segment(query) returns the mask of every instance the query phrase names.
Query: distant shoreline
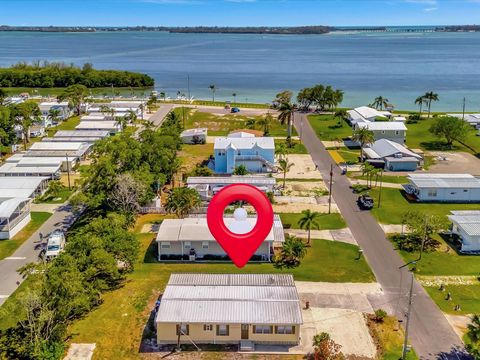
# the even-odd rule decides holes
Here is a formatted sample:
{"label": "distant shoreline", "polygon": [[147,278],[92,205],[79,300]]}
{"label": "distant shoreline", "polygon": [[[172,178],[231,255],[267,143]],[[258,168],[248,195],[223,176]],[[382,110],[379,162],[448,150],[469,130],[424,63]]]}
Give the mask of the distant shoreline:
{"label": "distant shoreline", "polygon": [[325,34],[333,32],[387,32],[391,33],[400,32],[405,33],[428,32],[480,32],[480,25],[427,26],[353,26],[335,27],[319,25],[315,26],[275,27],[209,27],[205,26],[187,27],[154,27],[146,26],[124,27],[86,27],[40,26],[12,26],[4,25],[0,27],[0,32],[15,32],[13,31],[26,32],[61,33],[72,32],[84,33],[103,32],[127,32],[131,31],[181,33],[209,34],[250,34],[303,35],[314,35]]}

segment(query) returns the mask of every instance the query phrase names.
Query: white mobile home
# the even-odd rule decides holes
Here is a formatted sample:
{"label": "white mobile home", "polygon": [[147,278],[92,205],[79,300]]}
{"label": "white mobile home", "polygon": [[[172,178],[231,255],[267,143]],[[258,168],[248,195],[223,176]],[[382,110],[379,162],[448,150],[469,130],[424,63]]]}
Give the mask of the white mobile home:
{"label": "white mobile home", "polygon": [[48,177],[24,177],[20,178],[4,177],[0,177],[0,198],[11,198],[16,197],[29,198],[33,198],[44,193],[48,186]]}
{"label": "white mobile home", "polygon": [[38,176],[43,177],[47,177],[50,179],[59,179],[61,171],[61,164],[54,166],[17,166],[17,163],[8,162],[0,166],[0,176],[25,177]]}
{"label": "white mobile home", "polygon": [[480,179],[468,174],[410,174],[408,177],[409,183],[404,186],[406,193],[416,197],[417,201],[424,202],[448,202],[455,203],[480,202]]}
{"label": "white mobile home", "polygon": [[76,130],[104,130],[108,131],[112,135],[117,133],[121,131],[121,125],[119,122],[112,120],[106,120],[102,121],[82,121],[76,126]]}
{"label": "white mobile home", "polygon": [[352,126],[353,131],[362,128],[366,128],[374,133],[375,140],[383,139],[387,139],[392,141],[403,145],[406,140],[406,136],[407,128],[403,122],[379,121],[381,122],[358,122]]}
{"label": "white mobile home", "polygon": [[28,224],[31,219],[30,212],[30,203],[31,199],[26,197],[16,197],[12,198],[0,198],[0,239],[10,239],[16,235],[20,230]]}
{"label": "white mobile home", "polygon": [[[206,217],[194,217],[196,218],[172,219],[165,219],[160,226],[156,239],[158,250],[159,261],[166,260],[229,260],[225,252],[215,239],[208,228]],[[284,233],[282,224],[278,214],[274,218],[274,223],[269,234],[254,254],[259,260],[266,261],[270,261],[274,242],[280,243],[284,242]],[[231,216],[224,219],[227,227],[231,229],[236,221]],[[247,218],[248,225],[252,228],[255,224],[257,218]]]}
{"label": "white mobile home", "polygon": [[347,111],[349,121],[352,125],[357,123],[366,122],[375,122],[377,118],[383,118],[390,117],[393,115],[387,111],[380,111],[376,109],[369,107],[365,106],[361,106]]}
{"label": "white mobile home", "polygon": [[180,137],[183,143],[188,144],[203,144],[206,142],[207,136],[207,128],[195,128],[193,129],[188,129],[183,131],[180,135]]}
{"label": "white mobile home", "polygon": [[472,211],[451,211],[451,215],[448,216],[452,222],[452,226],[451,230],[454,235],[458,236],[461,245],[460,252],[480,252],[480,210]]}
{"label": "white mobile home", "polygon": [[377,167],[382,168],[388,171],[415,171],[422,160],[422,157],[400,144],[386,139],[381,139],[376,141],[371,145],[363,150],[368,159],[366,161]]}

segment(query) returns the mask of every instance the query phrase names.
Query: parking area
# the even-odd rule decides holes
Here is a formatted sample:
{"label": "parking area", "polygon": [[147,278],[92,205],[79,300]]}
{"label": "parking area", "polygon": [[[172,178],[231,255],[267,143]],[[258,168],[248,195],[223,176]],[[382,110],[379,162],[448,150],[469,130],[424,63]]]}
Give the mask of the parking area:
{"label": "parking area", "polygon": [[434,157],[435,163],[429,168],[428,173],[469,173],[473,175],[480,175],[480,159],[469,153],[463,152],[452,152],[432,151],[428,154]]}
{"label": "parking area", "polygon": [[[286,176],[287,179],[322,179],[320,172],[317,170],[315,165],[310,155],[306,154],[288,154],[288,161],[293,164],[293,165],[287,173]],[[283,179],[283,173],[277,173],[274,177]]]}

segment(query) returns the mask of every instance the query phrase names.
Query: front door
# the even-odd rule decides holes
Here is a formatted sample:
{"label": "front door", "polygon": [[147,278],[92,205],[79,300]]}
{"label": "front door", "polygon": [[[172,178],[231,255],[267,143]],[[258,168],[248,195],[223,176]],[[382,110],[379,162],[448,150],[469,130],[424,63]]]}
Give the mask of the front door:
{"label": "front door", "polygon": [[249,337],[249,325],[247,324],[242,324],[241,327],[241,339],[243,340],[247,340]]}

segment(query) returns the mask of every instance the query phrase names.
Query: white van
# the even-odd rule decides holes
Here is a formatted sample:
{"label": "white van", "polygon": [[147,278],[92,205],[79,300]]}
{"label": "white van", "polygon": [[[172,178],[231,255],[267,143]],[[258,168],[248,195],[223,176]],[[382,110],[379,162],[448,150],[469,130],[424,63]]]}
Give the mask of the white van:
{"label": "white van", "polygon": [[49,235],[47,245],[45,256],[46,261],[51,260],[52,260],[56,257],[64,250],[65,246],[65,236],[62,230],[55,230]]}

